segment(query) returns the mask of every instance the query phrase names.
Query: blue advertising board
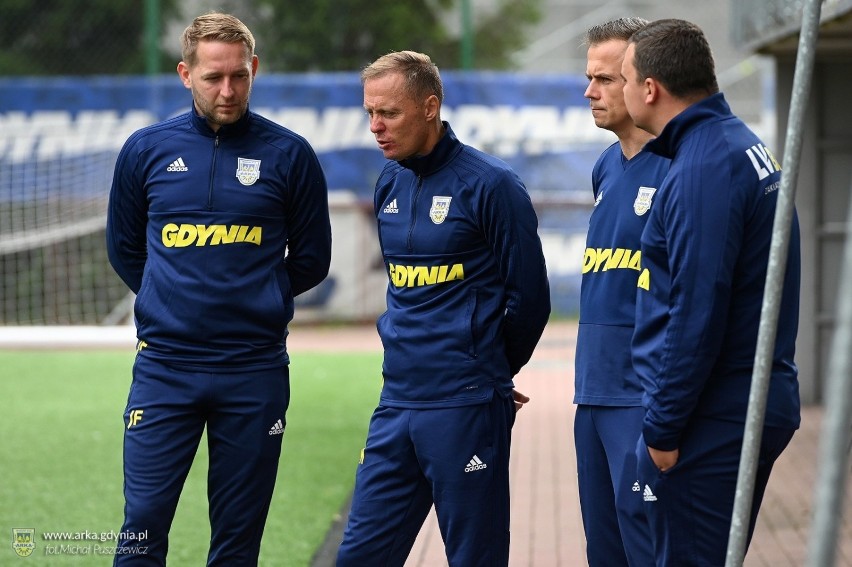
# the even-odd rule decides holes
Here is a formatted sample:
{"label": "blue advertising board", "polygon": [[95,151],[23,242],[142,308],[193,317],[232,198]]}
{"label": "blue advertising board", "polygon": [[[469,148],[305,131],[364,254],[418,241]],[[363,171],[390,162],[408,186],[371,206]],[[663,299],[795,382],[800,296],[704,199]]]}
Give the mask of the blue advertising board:
{"label": "blue advertising board", "polygon": [[[599,153],[616,139],[612,133],[596,128],[583,93],[588,83],[584,76],[538,75],[498,72],[443,72],[445,95],[441,118],[448,120],[461,141],[502,158],[518,172],[538,206],[541,231],[557,311],[575,312],[583,247],[591,200],[591,169]],[[44,200],[84,198],[104,199],[108,193],[115,159],[125,140],[137,129],[190,109],[191,95],[174,74],[151,77],[132,76],[28,78],[0,78],[0,205],[35,200],[33,185],[46,185]],[[260,75],[256,78],[251,99],[252,110],[304,136],[316,151],[332,191],[349,191],[362,201],[370,201],[375,181],[385,162],[371,132],[363,106],[363,92],[358,73]]]}
{"label": "blue advertising board", "polygon": [[[591,166],[601,149],[614,140],[611,134],[595,128],[583,94],[587,80],[579,76],[445,72],[445,99],[441,118],[449,120],[461,141],[497,155],[513,166],[533,193],[588,190]],[[175,75],[150,77],[124,77],[0,79],[0,163],[18,163],[60,159],[67,163],[77,156],[101,152],[117,152],[126,138],[138,128],[188,110],[191,97]],[[362,105],[362,89],[357,73],[258,75],[252,94],[251,109],[305,136],[319,155],[331,189],[346,189],[368,196],[385,160],[375,146]]]}

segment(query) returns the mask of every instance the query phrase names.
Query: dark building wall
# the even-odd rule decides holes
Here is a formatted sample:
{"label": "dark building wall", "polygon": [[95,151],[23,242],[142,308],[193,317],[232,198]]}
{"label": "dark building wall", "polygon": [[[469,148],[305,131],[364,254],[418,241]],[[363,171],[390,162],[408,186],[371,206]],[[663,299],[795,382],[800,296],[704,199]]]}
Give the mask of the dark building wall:
{"label": "dark building wall", "polygon": [[[800,368],[802,398],[805,403],[823,402],[830,352],[836,321],[838,293],[852,293],[839,287],[840,265],[846,232],[846,218],[852,186],[852,106],[849,99],[852,88],[852,27],[843,33],[838,33],[845,24],[826,22],[821,29],[811,87],[805,115],[799,171],[796,187],[796,201],[802,229],[802,261],[803,275],[797,360]],[[762,51],[773,54],[777,62],[777,85],[778,137],[782,161],[786,163],[792,157],[786,155],[785,143],[794,80],[797,36],[790,36],[761,47]],[[825,34],[826,26],[832,28]]]}

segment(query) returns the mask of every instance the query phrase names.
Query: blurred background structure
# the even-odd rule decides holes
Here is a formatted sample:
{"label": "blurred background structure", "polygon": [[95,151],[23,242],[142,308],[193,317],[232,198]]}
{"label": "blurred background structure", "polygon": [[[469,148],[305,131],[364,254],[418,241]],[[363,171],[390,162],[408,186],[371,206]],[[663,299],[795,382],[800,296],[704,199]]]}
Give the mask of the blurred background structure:
{"label": "blurred background structure", "polygon": [[[332,273],[324,285],[300,298],[300,321],[370,321],[384,309],[385,276],[376,241],[371,198],[374,179],[383,165],[362,112],[358,69],[389,50],[412,49],[428,52],[442,69],[446,83],[445,117],[463,141],[496,154],[513,165],[525,181],[539,213],[557,316],[576,316],[586,225],[591,206],[590,172],[597,155],[616,137],[595,127],[582,94],[586,86],[583,34],[592,25],[623,16],[688,18],[705,29],[716,56],[720,84],[733,108],[782,156],[801,8],[801,0],[733,0],[725,4],[700,0],[415,0],[347,0],[305,3],[294,0],[68,0],[37,4],[0,0],[0,326],[116,325],[130,322],[133,298],[108,265],[103,244],[106,202],[117,152],[134,129],[189,109],[190,97],[175,75],[180,31],[196,15],[216,8],[236,14],[255,31],[261,63],[251,108],[307,137],[316,150],[329,178],[334,236]],[[843,220],[852,174],[852,109],[845,98],[852,89],[852,0],[825,0],[797,201],[803,230],[804,275],[799,346],[803,399],[820,402],[837,293],[838,263],[845,234]]]}

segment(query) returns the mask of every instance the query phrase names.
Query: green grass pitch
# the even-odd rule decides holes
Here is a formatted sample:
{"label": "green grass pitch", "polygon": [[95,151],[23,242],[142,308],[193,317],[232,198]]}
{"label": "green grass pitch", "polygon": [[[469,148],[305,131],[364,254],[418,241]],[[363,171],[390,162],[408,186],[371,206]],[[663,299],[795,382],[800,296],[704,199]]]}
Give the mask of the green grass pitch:
{"label": "green grass pitch", "polygon": [[[94,556],[92,542],[78,542],[91,551],[86,555],[66,553],[47,557],[43,532],[106,532],[120,530],[122,518],[122,455],[123,413],[130,381],[132,354],[113,352],[0,352],[0,565],[111,565],[112,555]],[[260,565],[306,567],[350,492],[359,455],[364,442],[368,421],[379,395],[381,359],[380,353],[291,353],[291,397],[276,488],[262,543]],[[209,541],[206,489],[207,453],[204,438],[181,497],[170,537],[169,565],[178,567],[204,565]],[[19,559],[12,548],[12,529],[34,528],[36,548],[31,556]]]}

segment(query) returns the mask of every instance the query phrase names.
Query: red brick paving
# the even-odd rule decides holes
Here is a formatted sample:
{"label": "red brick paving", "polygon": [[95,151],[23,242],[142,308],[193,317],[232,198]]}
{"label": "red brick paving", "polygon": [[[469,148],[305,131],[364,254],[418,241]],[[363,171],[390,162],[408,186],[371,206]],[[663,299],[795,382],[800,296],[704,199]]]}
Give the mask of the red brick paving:
{"label": "red brick paving", "polygon": [[[576,334],[576,323],[550,323],[532,360],[516,379],[516,388],[533,398],[518,416],[514,430],[511,469],[512,505],[510,565],[518,567],[585,567],[584,542],[578,501],[572,429],[573,417],[573,356]],[[808,407],[803,410],[802,427],[776,465],[767,490],[753,541],[744,563],[745,567],[797,567],[805,564],[812,516],[811,502],[814,496],[822,422],[822,407]],[[318,329],[296,328],[288,341],[291,350],[357,350],[381,348],[373,326],[354,328]],[[424,525],[405,567],[442,567],[447,565],[434,511]],[[852,475],[850,471],[844,502],[844,521],[841,526],[836,567],[852,567]]]}

